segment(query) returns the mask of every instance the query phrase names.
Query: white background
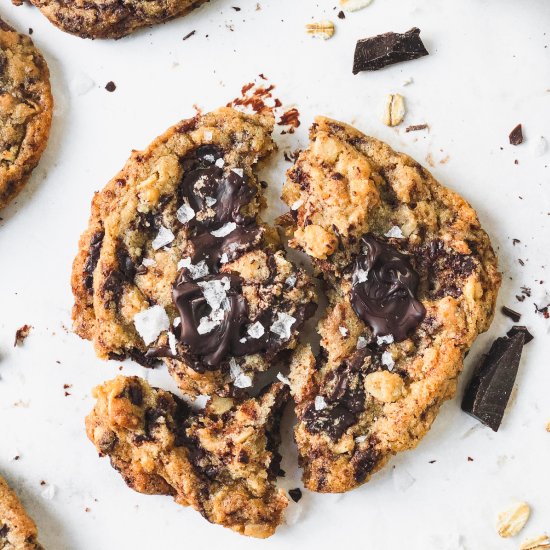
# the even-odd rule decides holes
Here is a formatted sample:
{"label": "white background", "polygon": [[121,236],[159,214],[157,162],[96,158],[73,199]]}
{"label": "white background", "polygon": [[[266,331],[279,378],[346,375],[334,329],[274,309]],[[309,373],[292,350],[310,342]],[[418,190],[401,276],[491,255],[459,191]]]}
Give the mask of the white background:
{"label": "white background", "polygon": [[[15,7],[3,0],[0,13],[19,30],[34,29],[33,38],[50,64],[56,109],[49,146],[31,181],[15,203],[0,213],[0,432],[0,470],[17,489],[37,523],[47,550],[92,550],[169,548],[280,549],[344,548],[374,550],[515,549],[523,537],[550,530],[550,435],[544,428],[550,417],[549,321],[536,314],[533,304],[546,305],[550,286],[550,151],[537,158],[534,145],[541,134],[550,139],[550,2],[546,0],[377,0],[369,7],[339,20],[334,2],[303,0],[260,0],[261,11],[252,0],[214,0],[189,16],[118,41],[86,41],[60,32],[33,7]],[[132,148],[142,148],[177,120],[194,114],[193,103],[206,110],[225,104],[260,73],[266,74],[284,104],[300,108],[302,126],[294,136],[276,136],[281,147],[268,172],[272,215],[283,210],[278,195],[286,167],[281,150],[303,146],[314,114],[325,114],[353,124],[423,162],[431,153],[435,177],[464,195],[474,205],[499,254],[504,278],[499,301],[517,309],[537,338],[525,349],[514,397],[497,435],[460,411],[458,398],[446,404],[429,434],[415,451],[402,454],[365,486],[343,496],[307,494],[290,512],[295,525],[282,527],[267,541],[246,539],[207,522],[195,511],[179,507],[168,497],[145,496],[132,492],[86,439],[82,421],[92,405],[91,387],[117,374],[120,363],[96,360],[91,345],[70,333],[70,271],[79,235],[88,221],[90,198],[122,167]],[[374,73],[351,74],[355,40],[387,31],[403,31],[418,25],[431,56]],[[529,501],[534,512],[522,536],[506,541],[495,535],[495,514],[519,499]],[[379,122],[386,93],[401,91],[409,108],[405,123],[393,130]],[[503,334],[512,323],[498,312],[490,332],[479,339],[468,358],[460,392],[476,359],[494,337]],[[335,21],[336,36],[325,42],[305,36],[304,24],[321,18]],[[158,386],[175,388],[163,368],[151,373],[127,362],[122,372],[146,375]],[[300,486],[291,443],[287,444],[285,488]],[[26,322],[35,328],[22,347],[13,348],[14,332]],[[524,124],[525,144],[511,147],[507,135],[519,121]],[[523,284],[533,288],[533,296],[520,304],[514,299]],[[431,132],[403,132],[406,124],[429,123]],[[52,500],[45,499],[42,492],[52,484],[56,489]],[[111,79],[118,87],[113,94],[103,88]],[[63,384],[71,384],[70,396],[64,397]],[[193,29],[197,33],[184,42],[181,38]],[[415,82],[401,86],[411,76]]]}

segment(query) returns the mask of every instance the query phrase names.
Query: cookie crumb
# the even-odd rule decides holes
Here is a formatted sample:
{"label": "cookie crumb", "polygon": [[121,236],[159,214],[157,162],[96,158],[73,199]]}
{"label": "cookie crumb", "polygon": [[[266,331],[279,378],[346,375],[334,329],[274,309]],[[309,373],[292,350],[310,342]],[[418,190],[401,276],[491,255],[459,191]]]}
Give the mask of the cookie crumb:
{"label": "cookie crumb", "polygon": [[29,334],[33,327],[30,325],[25,324],[16,331],[14,342],[14,347],[21,346],[29,335]]}

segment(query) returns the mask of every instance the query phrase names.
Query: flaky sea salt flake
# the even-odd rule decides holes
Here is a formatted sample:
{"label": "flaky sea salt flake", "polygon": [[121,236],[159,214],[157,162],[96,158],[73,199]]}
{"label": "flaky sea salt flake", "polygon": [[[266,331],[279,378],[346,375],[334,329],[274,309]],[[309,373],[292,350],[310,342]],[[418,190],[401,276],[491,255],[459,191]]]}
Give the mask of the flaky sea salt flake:
{"label": "flaky sea salt flake", "polygon": [[236,223],[232,222],[227,222],[218,229],[213,231],[211,231],[211,234],[216,237],[225,237],[236,229]]}
{"label": "flaky sea salt flake", "polygon": [[155,251],[169,244],[173,241],[175,237],[171,230],[161,225],[158,234],[152,242],[152,246]]}
{"label": "flaky sea salt flake", "polygon": [[296,319],[290,315],[284,312],[277,312],[277,320],[274,321],[269,330],[274,333],[278,336],[283,340],[289,339],[291,335],[291,327],[296,321]]}

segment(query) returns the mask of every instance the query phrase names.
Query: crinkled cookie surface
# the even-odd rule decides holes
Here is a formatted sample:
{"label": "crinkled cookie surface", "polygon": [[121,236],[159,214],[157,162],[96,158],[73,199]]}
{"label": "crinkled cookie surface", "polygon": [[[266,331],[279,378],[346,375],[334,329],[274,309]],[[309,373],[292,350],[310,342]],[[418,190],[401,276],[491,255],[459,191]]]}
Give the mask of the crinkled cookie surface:
{"label": "crinkled cookie surface", "polygon": [[306,488],[322,492],[343,492],[363,483],[395,453],[414,447],[429,429],[443,401],[453,396],[465,355],[478,334],[486,330],[492,319],[500,281],[496,257],[475,212],[461,197],[439,184],[426,170],[409,157],[343,123],[318,116],[311,129],[309,147],[301,153],[284,186],[283,198],[292,210],[281,219],[292,238],[291,245],[306,252],[329,287],[329,308],[317,327],[321,337],[321,352],[316,358],[308,347],[301,348],[294,357],[290,377],[299,421],[295,431]]}
{"label": "crinkled cookie surface", "polygon": [[53,105],[47,64],[29,37],[20,34],[0,19],[0,208],[4,207],[20,192],[38,163],[47,143],[51,124]]}

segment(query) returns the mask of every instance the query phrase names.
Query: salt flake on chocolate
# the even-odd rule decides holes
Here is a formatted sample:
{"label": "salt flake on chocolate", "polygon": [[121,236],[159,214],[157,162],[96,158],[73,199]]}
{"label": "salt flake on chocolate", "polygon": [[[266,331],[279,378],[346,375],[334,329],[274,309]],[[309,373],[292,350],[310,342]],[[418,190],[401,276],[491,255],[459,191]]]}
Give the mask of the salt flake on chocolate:
{"label": "salt flake on chocolate", "polygon": [[168,330],[170,323],[168,316],[164,308],[159,305],[155,305],[136,314],[133,319],[136,329],[146,345],[148,345],[155,341],[162,332]]}
{"label": "salt flake on chocolate", "polygon": [[248,335],[252,338],[257,339],[264,335],[265,331],[265,329],[263,325],[258,321],[248,327],[247,330]]}
{"label": "salt flake on chocolate", "polygon": [[290,315],[284,312],[277,312],[277,320],[273,322],[269,330],[274,333],[278,336],[283,340],[289,339],[291,335],[291,327],[296,321],[296,319]]}
{"label": "salt flake on chocolate", "polygon": [[173,356],[177,355],[176,341],[176,337],[175,336],[172,332],[168,332],[168,341],[169,347],[171,352]]}
{"label": "salt flake on chocolate", "polygon": [[229,290],[230,286],[230,282],[228,277],[223,277],[221,280],[217,279],[210,281],[202,281],[197,283],[203,290],[203,295],[213,312],[221,309],[227,299],[226,290]]}
{"label": "salt flake on chocolate", "polygon": [[394,342],[394,338],[393,335],[389,334],[390,335],[378,336],[377,339],[377,344],[379,345],[390,344]]}
{"label": "salt flake on chocolate", "polygon": [[367,281],[368,279],[369,271],[367,270],[361,269],[359,268],[355,270],[355,283],[362,283]]}
{"label": "salt flake on chocolate", "polygon": [[359,350],[366,348],[368,343],[367,339],[361,336],[359,337],[358,338],[356,348]]}
{"label": "salt flake on chocolate", "polygon": [[236,229],[236,223],[234,222],[227,222],[218,229],[213,231],[211,231],[211,234],[216,237],[224,237],[226,236]]}
{"label": "salt flake on chocolate", "polygon": [[158,234],[152,242],[152,246],[155,251],[169,244],[173,241],[175,237],[171,230],[161,225]]}
{"label": "salt flake on chocolate", "polygon": [[385,234],[385,237],[392,238],[396,238],[401,239],[405,237],[400,227],[396,226],[392,226]]}
{"label": "salt flake on chocolate", "polygon": [[277,377],[278,380],[284,384],[290,386],[290,380],[286,377],[280,372],[278,372],[276,377]]}
{"label": "salt flake on chocolate", "polygon": [[297,276],[295,274],[291,274],[285,281],[285,284],[290,287],[293,288],[295,285],[297,280]]}
{"label": "salt flake on chocolate", "polygon": [[186,268],[190,275],[193,280],[207,276],[209,274],[209,270],[208,266],[204,260],[199,261],[196,265],[192,264],[190,258],[183,258],[178,262],[177,267],[179,269]]}
{"label": "salt flake on chocolate", "polygon": [[322,396],[316,396],[314,402],[314,406],[316,411],[319,411],[324,409],[328,406],[327,405],[325,398]]}
{"label": "salt flake on chocolate", "polygon": [[224,166],[225,162],[223,158],[219,158],[215,161],[215,165],[220,168],[222,168]]}
{"label": "salt flake on chocolate", "polygon": [[190,206],[188,201],[185,198],[184,201],[181,205],[176,212],[176,216],[178,220],[183,224],[187,223],[195,217],[195,213],[194,209]]}
{"label": "salt flake on chocolate", "polygon": [[217,199],[215,198],[210,196],[206,196],[205,198],[205,202],[208,207],[210,207],[217,203]]}
{"label": "salt flake on chocolate", "polygon": [[234,358],[231,358],[229,363],[230,369],[230,374],[235,386],[239,388],[244,388],[252,386],[252,382],[251,378],[244,373]]}
{"label": "salt flake on chocolate", "polygon": [[242,178],[244,174],[244,172],[242,168],[232,168],[231,171],[235,173],[237,175]]}

